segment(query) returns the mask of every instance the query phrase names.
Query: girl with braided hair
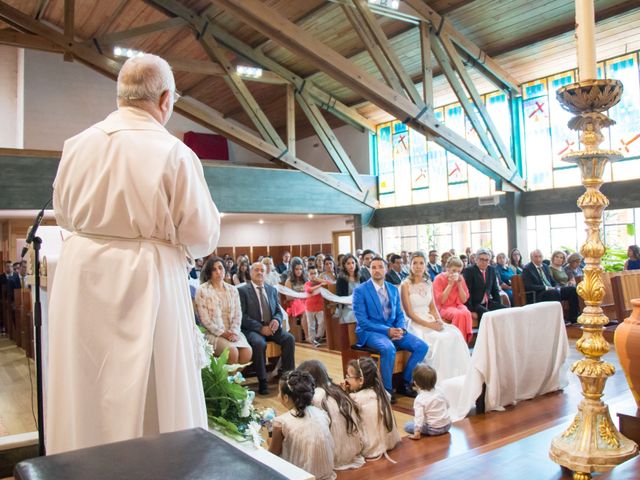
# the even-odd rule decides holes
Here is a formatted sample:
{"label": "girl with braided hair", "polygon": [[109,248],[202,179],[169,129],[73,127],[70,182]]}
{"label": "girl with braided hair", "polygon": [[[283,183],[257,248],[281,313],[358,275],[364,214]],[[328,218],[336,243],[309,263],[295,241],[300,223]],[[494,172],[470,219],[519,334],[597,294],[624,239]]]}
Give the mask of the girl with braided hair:
{"label": "girl with braided hair", "polygon": [[326,412],[330,420],[330,429],[334,443],[334,470],[357,469],[365,463],[362,453],[364,445],[362,437],[361,421],[358,407],[348,394],[331,380],[324,365],[319,360],[308,360],[299,365],[298,370],[308,372],[313,377],[316,386],[312,404]]}
{"label": "girl with braided hair", "polygon": [[297,370],[293,370],[283,375],[279,385],[279,400],[288,411],[284,414],[275,418],[273,424],[273,435],[269,450],[287,461],[312,474],[319,480],[332,480],[337,477],[333,470],[334,464],[334,443],[331,435],[329,417],[324,411],[312,405],[315,387],[315,382],[309,373]]}

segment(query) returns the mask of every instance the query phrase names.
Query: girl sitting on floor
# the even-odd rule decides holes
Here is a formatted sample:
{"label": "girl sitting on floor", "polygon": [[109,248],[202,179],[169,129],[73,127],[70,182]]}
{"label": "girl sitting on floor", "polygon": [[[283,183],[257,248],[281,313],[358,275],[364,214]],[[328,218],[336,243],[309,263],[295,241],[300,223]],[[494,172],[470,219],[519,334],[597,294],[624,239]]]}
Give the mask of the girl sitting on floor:
{"label": "girl sitting on floor", "polygon": [[365,443],[363,454],[366,459],[377,460],[389,450],[393,449],[400,442],[400,437],[391,407],[389,395],[383,385],[376,363],[369,356],[349,361],[345,383],[346,389],[359,408],[362,421],[363,438]]}
{"label": "girl sitting on floor", "polygon": [[334,442],[334,470],[340,470],[360,468],[364,463],[362,452],[364,445],[361,431],[359,409],[350,396],[346,393],[330,379],[324,365],[319,360],[308,360],[299,365],[298,370],[308,372],[314,379],[316,387],[313,399],[313,405],[327,412],[330,420],[330,429]]}
{"label": "girl sitting on floor", "polygon": [[414,401],[414,422],[408,422],[405,426],[405,431],[410,434],[409,438],[416,440],[421,438],[421,435],[435,436],[444,434],[448,432],[451,426],[451,421],[449,413],[449,404],[445,397],[435,387],[437,380],[437,372],[432,368],[424,364],[420,364],[413,370],[413,380],[415,385],[419,392]]}
{"label": "girl sitting on floor", "polygon": [[306,372],[294,370],[284,374],[279,383],[279,399],[283,406],[288,409],[286,413],[275,418],[273,422],[273,434],[269,450],[289,462],[312,474],[319,480],[332,480],[337,477],[333,470],[334,464],[334,445],[329,427],[330,421],[326,413],[312,405],[315,385],[312,376]]}

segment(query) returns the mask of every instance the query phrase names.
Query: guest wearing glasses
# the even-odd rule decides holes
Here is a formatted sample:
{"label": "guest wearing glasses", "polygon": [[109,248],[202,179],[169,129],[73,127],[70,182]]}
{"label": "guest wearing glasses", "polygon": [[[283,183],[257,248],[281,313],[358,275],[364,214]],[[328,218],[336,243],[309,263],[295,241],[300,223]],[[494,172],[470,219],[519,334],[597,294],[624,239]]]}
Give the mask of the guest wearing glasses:
{"label": "guest wearing glasses", "polygon": [[469,266],[462,272],[470,294],[467,305],[471,312],[476,312],[480,321],[484,314],[488,311],[500,309],[506,307],[501,303],[500,292],[496,276],[496,269],[489,266],[492,255],[489,250],[482,248],[475,253],[475,264]]}

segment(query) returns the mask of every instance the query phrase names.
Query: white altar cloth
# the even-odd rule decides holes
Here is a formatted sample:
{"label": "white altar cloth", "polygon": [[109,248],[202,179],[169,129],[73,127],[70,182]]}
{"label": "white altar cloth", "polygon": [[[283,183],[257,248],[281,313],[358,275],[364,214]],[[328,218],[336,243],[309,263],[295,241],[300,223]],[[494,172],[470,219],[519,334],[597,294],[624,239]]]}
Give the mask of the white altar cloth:
{"label": "white altar cloth", "polygon": [[569,346],[560,302],[546,302],[531,305],[488,312],[482,318],[468,373],[437,383],[449,402],[452,421],[461,420],[467,415],[482,391],[482,385],[486,383],[485,411],[503,410],[505,406],[567,387],[567,359]]}

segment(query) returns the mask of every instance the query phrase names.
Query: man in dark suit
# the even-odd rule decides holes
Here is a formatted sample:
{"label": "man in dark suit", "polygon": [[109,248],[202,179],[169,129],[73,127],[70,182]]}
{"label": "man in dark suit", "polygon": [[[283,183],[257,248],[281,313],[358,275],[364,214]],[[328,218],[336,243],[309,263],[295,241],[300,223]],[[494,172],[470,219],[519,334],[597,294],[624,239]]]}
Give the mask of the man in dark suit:
{"label": "man in dark suit", "polygon": [[385,281],[397,286],[402,282],[406,276],[402,269],[402,257],[396,254],[391,254],[389,257],[389,267],[387,272],[385,276]]}
{"label": "man in dark suit", "polygon": [[282,258],[282,263],[278,264],[276,267],[277,272],[282,275],[283,274],[289,270],[289,265],[291,257],[291,255],[289,251],[285,251]]}
{"label": "man in dark suit", "polygon": [[[7,286],[8,298],[11,303],[13,303],[15,295],[14,296],[14,291],[22,288],[31,288],[27,283],[27,263],[28,262],[24,261],[13,263],[13,268],[14,272],[8,277],[8,282]],[[15,269],[17,264],[17,270]]]}
{"label": "man in dark suit", "polygon": [[269,393],[267,378],[265,354],[267,340],[275,343],[281,346],[282,372],[293,370],[295,366],[294,354],[295,350],[295,341],[294,336],[282,329],[282,315],[279,304],[277,290],[273,287],[264,283],[265,266],[261,263],[256,262],[251,267],[250,274],[251,280],[238,290],[241,304],[242,314],[241,329],[253,350],[252,359],[259,381],[259,394],[265,395]]}
{"label": "man in dark suit", "polygon": [[570,286],[560,287],[553,278],[548,266],[543,263],[543,256],[541,251],[537,249],[531,252],[530,256],[531,262],[526,265],[523,269],[522,278],[524,288],[527,293],[527,303],[534,303],[546,301],[556,301],[567,300],[569,304],[568,322],[576,323],[579,312],[579,300],[575,286]]}
{"label": "man in dark suit", "polygon": [[[0,290],[1,300],[4,301],[8,298],[8,292],[9,278],[13,275],[12,264],[11,260],[4,263],[4,268],[2,273],[0,273]],[[4,318],[4,308],[0,308],[0,334],[4,334],[6,330],[6,326],[9,320]]]}
{"label": "man in dark suit", "polygon": [[467,306],[471,312],[477,312],[479,321],[485,312],[506,307],[501,303],[500,292],[498,286],[496,274],[496,270],[489,265],[492,254],[486,249],[479,249],[476,255],[476,263],[467,267],[463,272],[464,278],[469,290],[470,296],[467,302]]}
{"label": "man in dark suit", "polygon": [[371,274],[370,265],[372,260],[376,255],[374,251],[369,249],[367,249],[362,252],[362,264],[360,268],[360,282],[363,283],[371,278]]}
{"label": "man in dark suit", "polygon": [[438,274],[442,272],[442,266],[438,262],[438,254],[436,250],[430,250],[428,255],[429,259],[427,266],[427,271],[430,277],[432,282]]}

